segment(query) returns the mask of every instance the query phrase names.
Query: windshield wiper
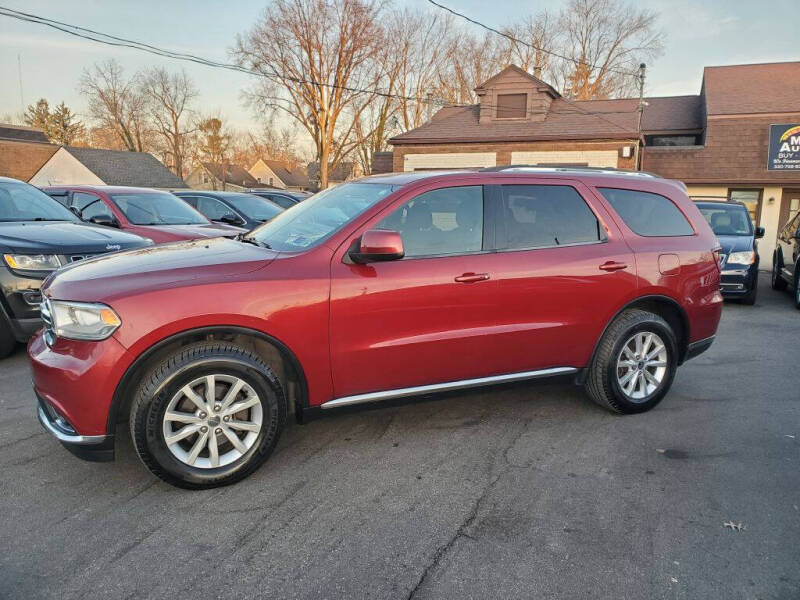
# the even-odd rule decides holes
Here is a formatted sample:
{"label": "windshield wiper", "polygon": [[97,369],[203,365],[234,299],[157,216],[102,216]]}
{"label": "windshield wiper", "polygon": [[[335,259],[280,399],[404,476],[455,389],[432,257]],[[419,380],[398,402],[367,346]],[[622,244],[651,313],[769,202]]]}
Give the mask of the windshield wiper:
{"label": "windshield wiper", "polygon": [[234,239],[241,242],[250,244],[267,249],[271,249],[270,245],[264,242],[261,242],[253,238],[248,237],[245,233],[239,233]]}

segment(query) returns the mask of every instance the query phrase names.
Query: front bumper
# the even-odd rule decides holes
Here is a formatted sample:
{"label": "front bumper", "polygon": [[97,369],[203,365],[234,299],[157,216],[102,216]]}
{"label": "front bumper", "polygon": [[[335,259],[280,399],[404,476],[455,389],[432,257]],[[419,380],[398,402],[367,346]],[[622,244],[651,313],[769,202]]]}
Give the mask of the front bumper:
{"label": "front bumper", "polygon": [[79,458],[89,461],[98,462],[105,462],[114,460],[114,435],[81,435],[77,433],[70,423],[41,397],[37,393],[38,401],[38,407],[37,412],[39,420],[45,430],[55,437],[62,445]]}
{"label": "front bumper", "polygon": [[0,292],[2,296],[0,300],[0,316],[4,315],[10,326],[12,334],[17,341],[24,343],[42,326],[39,311],[39,304],[41,300],[41,287],[44,277],[26,276],[19,275],[0,264]]}
{"label": "front bumper", "polygon": [[723,296],[727,298],[735,298],[747,295],[753,290],[757,283],[758,271],[754,264],[750,266],[743,266],[740,268],[730,268],[726,267],[721,274],[720,290]]}
{"label": "front bumper", "polygon": [[82,342],[59,338],[52,348],[45,343],[41,330],[31,340],[28,346],[28,353],[31,365],[34,390],[39,401],[40,418],[44,427],[74,453],[90,460],[109,460],[113,459],[114,427],[109,424],[110,407],[119,375],[117,371],[124,368],[125,348],[112,337],[100,342]]}

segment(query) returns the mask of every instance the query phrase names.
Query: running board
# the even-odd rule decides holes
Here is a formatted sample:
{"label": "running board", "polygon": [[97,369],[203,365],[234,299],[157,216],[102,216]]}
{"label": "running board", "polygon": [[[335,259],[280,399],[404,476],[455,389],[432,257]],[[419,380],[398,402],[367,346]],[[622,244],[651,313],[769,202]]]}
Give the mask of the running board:
{"label": "running board", "polygon": [[577,373],[579,369],[571,367],[556,367],[545,369],[455,381],[443,383],[419,386],[348,396],[332,400],[322,404],[321,409],[328,409],[364,403],[409,397],[439,392],[457,390],[490,385],[528,380]]}

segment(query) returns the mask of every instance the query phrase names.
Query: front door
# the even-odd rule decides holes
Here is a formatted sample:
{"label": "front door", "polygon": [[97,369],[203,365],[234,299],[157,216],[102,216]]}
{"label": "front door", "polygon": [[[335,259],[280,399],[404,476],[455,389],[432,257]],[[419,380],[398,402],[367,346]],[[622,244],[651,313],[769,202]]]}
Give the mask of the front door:
{"label": "front door", "polygon": [[[368,228],[396,230],[401,233],[406,253],[404,259],[363,265],[348,263],[341,249],[334,257],[331,267],[331,356],[335,396],[339,398],[359,394],[469,379],[504,372],[496,344],[495,316],[498,299],[496,274],[493,270],[492,229],[486,216],[483,187],[478,185],[442,188],[423,193],[390,208],[382,219]],[[348,248],[363,231],[344,244]]]}

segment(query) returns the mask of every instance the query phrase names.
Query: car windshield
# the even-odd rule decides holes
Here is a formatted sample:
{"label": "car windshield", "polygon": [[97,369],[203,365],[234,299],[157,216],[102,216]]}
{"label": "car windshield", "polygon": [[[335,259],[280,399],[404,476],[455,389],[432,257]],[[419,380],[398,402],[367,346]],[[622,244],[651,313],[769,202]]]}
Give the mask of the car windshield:
{"label": "car windshield", "polygon": [[173,225],[208,224],[209,222],[202,214],[172,194],[159,192],[131,192],[133,193],[112,194],[112,199],[130,222],[136,225]]}
{"label": "car windshield", "polygon": [[0,222],[19,221],[63,221],[78,222],[79,220],[74,214],[52,198],[40,190],[28,184],[20,182],[0,182]]}
{"label": "car windshield", "polygon": [[250,219],[260,221],[268,221],[283,211],[283,209],[268,199],[249,194],[226,194],[223,198],[238,211]]}
{"label": "car windshield", "polygon": [[322,191],[279,215],[269,222],[255,229],[248,237],[279,251],[302,251],[317,245],[333,234],[346,224],[392,192],[396,188],[392,185],[372,183],[347,183]]}
{"label": "car windshield", "polygon": [[714,204],[706,204],[698,205],[699,209],[711,227],[715,235],[753,235],[752,225],[746,207],[734,204],[726,204],[721,202]]}

